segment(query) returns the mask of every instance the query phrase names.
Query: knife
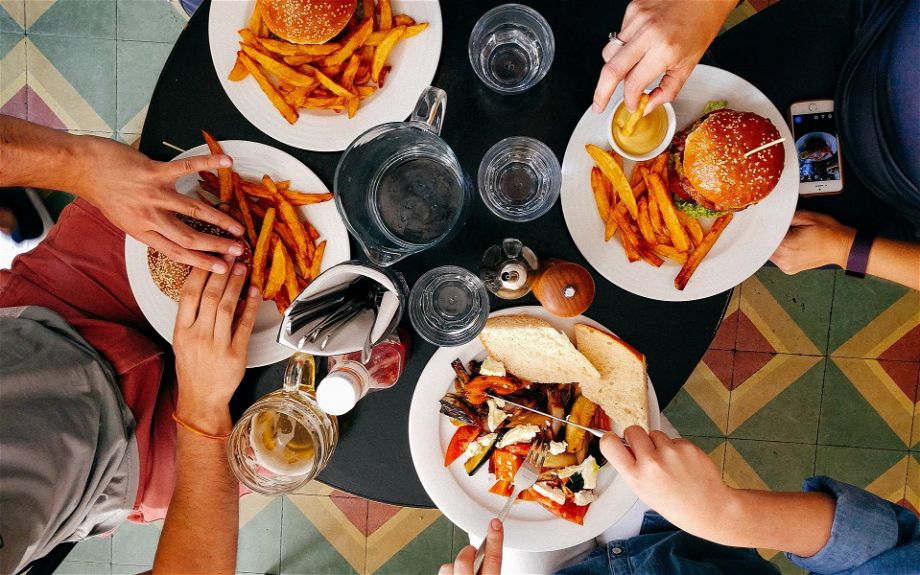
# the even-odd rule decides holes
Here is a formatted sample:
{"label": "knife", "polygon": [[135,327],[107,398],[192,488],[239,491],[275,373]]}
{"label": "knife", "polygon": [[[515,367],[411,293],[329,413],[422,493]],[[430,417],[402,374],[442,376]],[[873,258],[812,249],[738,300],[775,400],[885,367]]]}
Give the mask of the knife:
{"label": "knife", "polygon": [[505,398],[496,396],[486,393],[486,396],[515,406],[563,423],[586,431],[599,438],[603,437],[606,431],[577,424],[566,419],[556,417],[539,410],[520,404]]}

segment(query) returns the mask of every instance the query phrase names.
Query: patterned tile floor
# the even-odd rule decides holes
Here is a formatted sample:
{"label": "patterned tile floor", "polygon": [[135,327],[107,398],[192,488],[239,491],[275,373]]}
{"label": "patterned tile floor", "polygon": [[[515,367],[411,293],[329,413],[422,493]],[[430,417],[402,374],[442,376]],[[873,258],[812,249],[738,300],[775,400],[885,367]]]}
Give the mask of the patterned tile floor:
{"label": "patterned tile floor", "polygon": [[[920,509],[920,295],[881,280],[853,280],[834,270],[817,270],[790,277],[766,267],[735,290],[728,315],[710,349],[666,412],[677,428],[711,454],[732,486],[794,491],[805,476],[825,473],[861,486],[881,496]],[[157,76],[187,18],[175,0],[0,0],[0,112],[62,129],[131,141],[138,138]],[[465,535],[436,511],[403,509],[369,501],[313,483],[300,493],[275,499],[252,496],[242,499],[239,571],[249,573],[432,573],[465,543]],[[58,573],[134,573],[150,568],[161,526],[125,524],[113,537],[79,543]],[[730,27],[774,2],[770,0],[747,0],[731,15],[725,27]],[[787,573],[799,573],[779,554],[763,552]],[[46,199],[56,212],[68,199],[59,193]]]}

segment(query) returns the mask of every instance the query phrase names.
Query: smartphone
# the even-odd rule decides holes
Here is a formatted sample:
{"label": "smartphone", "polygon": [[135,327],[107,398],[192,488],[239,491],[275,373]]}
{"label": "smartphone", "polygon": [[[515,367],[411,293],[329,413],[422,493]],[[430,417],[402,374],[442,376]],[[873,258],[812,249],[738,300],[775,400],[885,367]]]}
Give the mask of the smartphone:
{"label": "smartphone", "polygon": [[803,196],[837,194],[843,190],[843,173],[840,144],[837,134],[833,100],[796,101],[790,106],[789,119],[799,163],[799,194]]}

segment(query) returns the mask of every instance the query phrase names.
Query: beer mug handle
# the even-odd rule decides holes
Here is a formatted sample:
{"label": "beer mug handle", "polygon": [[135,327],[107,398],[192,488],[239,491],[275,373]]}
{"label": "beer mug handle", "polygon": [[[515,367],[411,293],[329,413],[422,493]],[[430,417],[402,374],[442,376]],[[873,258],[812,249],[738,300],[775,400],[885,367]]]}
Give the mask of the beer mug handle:
{"label": "beer mug handle", "polygon": [[302,393],[304,392],[311,393],[315,392],[315,361],[313,356],[307,353],[297,352],[290,357],[287,364],[283,384],[284,391]]}
{"label": "beer mug handle", "polygon": [[440,134],[446,109],[446,102],[447,96],[445,91],[437,87],[429,86],[423,91],[418,100],[415,109],[410,117],[410,121],[419,122],[425,124],[436,134]]}

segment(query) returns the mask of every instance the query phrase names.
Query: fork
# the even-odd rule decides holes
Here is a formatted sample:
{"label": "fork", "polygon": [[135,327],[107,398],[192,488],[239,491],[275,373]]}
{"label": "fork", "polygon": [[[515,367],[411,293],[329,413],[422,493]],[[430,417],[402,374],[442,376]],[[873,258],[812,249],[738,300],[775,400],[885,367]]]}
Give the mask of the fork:
{"label": "fork", "polygon": [[[546,454],[546,444],[538,439],[531,446],[523,463],[516,473],[513,479],[513,491],[497,518],[500,522],[504,521],[513,504],[521,492],[533,486],[539,476]],[[473,575],[478,574],[484,559],[486,540],[483,541],[476,552],[473,565]]]}

